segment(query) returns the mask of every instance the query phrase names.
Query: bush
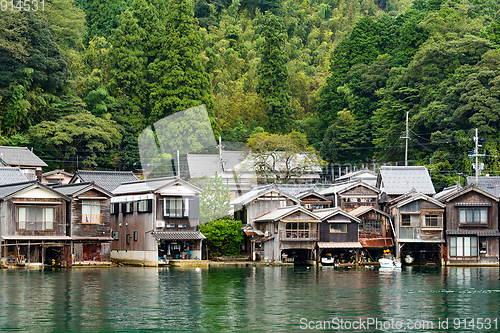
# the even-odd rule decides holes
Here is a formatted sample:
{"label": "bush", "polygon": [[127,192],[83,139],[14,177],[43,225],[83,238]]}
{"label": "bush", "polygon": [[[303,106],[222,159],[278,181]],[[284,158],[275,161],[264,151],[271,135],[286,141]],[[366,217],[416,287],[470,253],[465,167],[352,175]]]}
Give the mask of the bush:
{"label": "bush", "polygon": [[221,219],[215,220],[205,224],[200,225],[200,231],[207,237],[206,241],[209,253],[209,257],[213,257],[227,255],[239,255],[239,247],[243,239],[242,225],[241,221],[237,221],[231,218],[223,218]]}

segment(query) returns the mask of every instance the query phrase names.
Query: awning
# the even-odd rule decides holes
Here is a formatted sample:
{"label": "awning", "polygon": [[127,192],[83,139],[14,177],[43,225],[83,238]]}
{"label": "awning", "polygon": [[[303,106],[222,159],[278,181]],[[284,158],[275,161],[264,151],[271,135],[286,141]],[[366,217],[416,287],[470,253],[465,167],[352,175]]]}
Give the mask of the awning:
{"label": "awning", "polygon": [[339,220],[327,220],[328,223],[340,223],[342,224],[347,223],[351,223],[351,220],[343,220],[337,219]]}
{"label": "awning", "polygon": [[489,230],[448,230],[446,235],[471,235],[487,237],[488,236],[494,237],[498,237],[500,236],[500,232],[499,231]]}
{"label": "awning", "polygon": [[264,236],[264,232],[261,231],[256,229],[247,229],[242,231],[248,236]]}
{"label": "awning", "polygon": [[392,247],[394,244],[392,238],[360,238],[359,241],[364,248],[385,248]]}
{"label": "awning", "polygon": [[423,239],[425,240],[419,239],[398,239],[397,242],[400,243],[443,243],[445,242],[444,239]]}
{"label": "awning", "polygon": [[484,207],[488,207],[492,206],[492,203],[490,202],[457,202],[459,203],[455,203],[454,206],[459,207],[480,207],[478,206]]}
{"label": "awning", "polygon": [[0,237],[4,240],[24,240],[29,241],[33,240],[42,241],[70,241],[72,237],[66,236],[2,236]]}
{"label": "awning", "polygon": [[318,242],[317,244],[319,248],[325,248],[329,249],[338,248],[363,248],[363,246],[359,243],[361,242]]}
{"label": "awning", "polygon": [[159,232],[153,231],[152,234],[157,240],[199,240],[206,239],[206,237],[199,231],[181,231],[163,232]]}

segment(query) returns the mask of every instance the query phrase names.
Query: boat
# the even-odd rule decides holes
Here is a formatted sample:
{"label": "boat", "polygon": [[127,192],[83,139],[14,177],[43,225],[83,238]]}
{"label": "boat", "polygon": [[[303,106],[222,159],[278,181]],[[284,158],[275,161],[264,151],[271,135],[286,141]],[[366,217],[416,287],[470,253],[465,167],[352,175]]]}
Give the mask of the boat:
{"label": "boat", "polygon": [[335,257],[330,254],[326,254],[326,256],[321,258],[321,264],[324,265],[334,265],[335,261]]}
{"label": "boat", "polygon": [[413,263],[414,259],[415,258],[411,257],[412,256],[408,254],[407,256],[406,254],[405,261],[408,265],[409,264]]}
{"label": "boat", "polygon": [[380,260],[379,258],[380,267],[383,268],[401,268],[401,264],[400,262],[396,262],[395,259],[381,258]]}

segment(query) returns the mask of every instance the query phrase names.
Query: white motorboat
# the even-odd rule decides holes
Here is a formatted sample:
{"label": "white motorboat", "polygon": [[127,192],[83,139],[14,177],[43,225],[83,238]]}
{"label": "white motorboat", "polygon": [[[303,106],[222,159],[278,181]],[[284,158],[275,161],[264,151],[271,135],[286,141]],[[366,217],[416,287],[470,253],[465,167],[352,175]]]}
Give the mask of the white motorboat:
{"label": "white motorboat", "polygon": [[321,258],[321,264],[324,265],[334,265],[335,261],[335,257],[332,256],[328,254],[326,256]]}
{"label": "white motorboat", "polygon": [[401,268],[401,263],[399,262],[397,262],[393,259],[381,258],[383,259],[379,259],[380,267],[383,268]]}

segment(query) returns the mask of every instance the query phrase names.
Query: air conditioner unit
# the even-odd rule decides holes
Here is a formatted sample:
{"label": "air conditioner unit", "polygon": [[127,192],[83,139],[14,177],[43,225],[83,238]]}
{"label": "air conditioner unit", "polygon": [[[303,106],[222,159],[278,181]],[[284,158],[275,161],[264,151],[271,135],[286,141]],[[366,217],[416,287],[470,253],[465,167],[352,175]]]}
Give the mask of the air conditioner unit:
{"label": "air conditioner unit", "polygon": [[161,228],[165,227],[165,221],[156,221],[156,226],[157,228]]}

